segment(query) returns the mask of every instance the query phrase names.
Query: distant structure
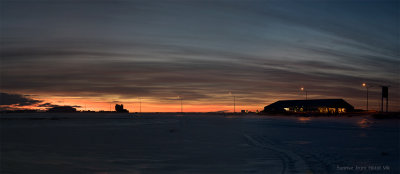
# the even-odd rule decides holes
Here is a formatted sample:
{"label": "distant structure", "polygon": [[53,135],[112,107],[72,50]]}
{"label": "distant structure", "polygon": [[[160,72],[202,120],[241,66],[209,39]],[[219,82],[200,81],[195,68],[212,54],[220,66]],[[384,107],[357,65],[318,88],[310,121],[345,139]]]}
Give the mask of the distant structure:
{"label": "distant structure", "polygon": [[48,108],[48,112],[77,112],[76,108],[69,106],[55,106],[57,107],[53,107],[49,109]]}
{"label": "distant structure", "polygon": [[388,88],[390,87],[386,86],[382,86],[382,92],[381,107],[381,112],[385,111],[384,110],[383,107],[384,109],[384,98],[386,98],[386,112],[388,112],[388,101],[389,103],[388,96]]}
{"label": "distant structure", "polygon": [[128,110],[123,108],[123,104],[118,105],[120,104],[116,104],[115,107],[115,111],[119,113],[128,113],[129,111]]}
{"label": "distant structure", "polygon": [[293,112],[310,112],[317,113],[332,114],[336,114],[350,112],[354,110],[354,107],[342,99],[317,99],[313,100],[284,100],[278,101],[269,105],[264,107],[264,112],[276,113]]}

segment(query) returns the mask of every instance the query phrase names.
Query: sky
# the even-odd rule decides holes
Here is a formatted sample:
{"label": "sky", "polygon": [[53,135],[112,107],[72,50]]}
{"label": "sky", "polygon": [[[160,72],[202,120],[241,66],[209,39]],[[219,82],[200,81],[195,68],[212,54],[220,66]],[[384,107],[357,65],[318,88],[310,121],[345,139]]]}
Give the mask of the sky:
{"label": "sky", "polygon": [[248,1],[230,0],[216,1],[204,0],[152,1],[136,0],[129,1],[29,0],[0,0],[0,75],[1,108],[44,108],[59,105],[71,105],[83,110],[109,110],[117,103],[123,103],[128,110],[138,113],[140,102],[142,112],[179,112],[181,99],[186,112],[232,111],[235,97],[236,112],[242,110],[262,110],[264,106],[279,100],[305,99],[305,92],[300,90],[301,86],[306,90],[308,99],[343,98],[358,109],[366,109],[366,89],[361,84],[366,82],[369,87],[369,109],[380,110],[380,86],[389,85],[389,110],[400,110],[399,69],[399,34],[400,2],[380,0],[316,0]]}

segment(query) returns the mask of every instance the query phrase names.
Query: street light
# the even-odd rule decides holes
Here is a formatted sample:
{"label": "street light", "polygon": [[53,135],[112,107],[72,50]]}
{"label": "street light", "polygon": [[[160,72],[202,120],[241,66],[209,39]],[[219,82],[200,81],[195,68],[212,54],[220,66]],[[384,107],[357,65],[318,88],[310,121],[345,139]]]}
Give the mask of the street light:
{"label": "street light", "polygon": [[302,90],[300,91],[304,91],[306,95],[306,101],[307,99],[307,90],[304,89],[304,87],[299,88]]}
{"label": "street light", "polygon": [[369,88],[373,86],[370,86],[365,83],[363,83],[362,86],[366,88],[366,111],[368,111],[368,104],[369,92]]}

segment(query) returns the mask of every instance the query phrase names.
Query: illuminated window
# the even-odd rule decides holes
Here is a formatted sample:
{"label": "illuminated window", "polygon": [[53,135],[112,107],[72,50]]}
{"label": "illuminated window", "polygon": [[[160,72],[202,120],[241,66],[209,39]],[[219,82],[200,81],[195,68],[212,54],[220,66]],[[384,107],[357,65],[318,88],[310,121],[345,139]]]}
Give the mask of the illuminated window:
{"label": "illuminated window", "polygon": [[333,113],[332,114],[336,113],[336,108],[329,108],[329,113]]}

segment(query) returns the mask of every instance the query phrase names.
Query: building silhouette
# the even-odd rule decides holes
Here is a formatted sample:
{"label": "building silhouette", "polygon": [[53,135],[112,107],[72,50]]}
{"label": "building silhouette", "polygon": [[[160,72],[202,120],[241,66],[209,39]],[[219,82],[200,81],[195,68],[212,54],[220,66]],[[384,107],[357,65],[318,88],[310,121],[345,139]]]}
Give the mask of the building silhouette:
{"label": "building silhouette", "polygon": [[50,108],[49,107],[48,112],[77,112],[76,108],[69,106],[57,106],[55,107]]}
{"label": "building silhouette", "polygon": [[126,109],[124,109],[123,104],[118,105],[120,104],[116,104],[115,107],[115,111],[119,113],[126,113],[130,112]]}
{"label": "building silhouette", "polygon": [[338,114],[343,113],[350,112],[354,110],[354,107],[342,99],[317,99],[313,100],[284,100],[278,101],[269,105],[264,107],[264,112],[274,112],[278,113],[291,112],[311,112],[315,113],[334,114]]}

